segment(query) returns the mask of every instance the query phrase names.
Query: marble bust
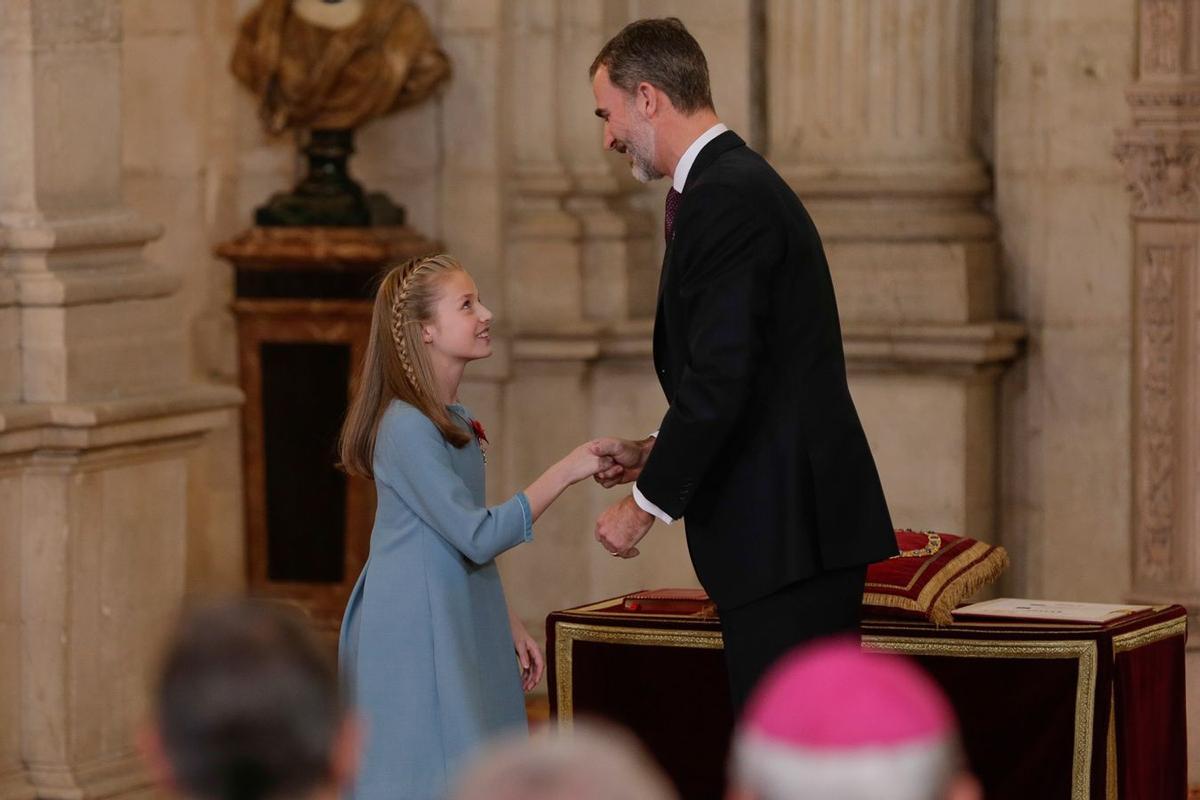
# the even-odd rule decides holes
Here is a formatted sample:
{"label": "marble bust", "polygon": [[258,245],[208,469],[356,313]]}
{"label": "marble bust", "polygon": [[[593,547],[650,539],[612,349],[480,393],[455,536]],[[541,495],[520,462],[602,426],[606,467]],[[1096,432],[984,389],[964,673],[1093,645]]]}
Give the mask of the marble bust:
{"label": "marble bust", "polygon": [[424,100],[450,73],[448,58],[442,53],[422,12],[409,0],[263,0],[242,21],[231,64],[234,75],[257,96],[265,126],[274,134],[285,130],[354,129],[368,121]]}
{"label": "marble bust", "polygon": [[420,9],[408,0],[262,0],[242,21],[232,58],[231,71],[257,98],[265,129],[274,134],[295,130],[308,163],[308,173],[292,191],[276,194],[254,213],[257,226],[371,226],[404,224],[404,211],[381,192],[368,193],[348,175],[347,160],[353,151],[353,131],[366,122],[423,101],[450,75],[450,66]]}

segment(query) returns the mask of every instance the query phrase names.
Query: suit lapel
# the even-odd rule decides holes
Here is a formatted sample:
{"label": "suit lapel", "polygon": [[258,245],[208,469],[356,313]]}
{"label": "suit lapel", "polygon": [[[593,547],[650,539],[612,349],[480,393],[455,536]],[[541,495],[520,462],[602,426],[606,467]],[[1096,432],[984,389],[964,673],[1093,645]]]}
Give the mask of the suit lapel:
{"label": "suit lapel", "polygon": [[660,277],[657,296],[659,304],[661,303],[666,282],[667,271],[669,267],[671,256],[671,252],[673,248],[673,240],[666,243],[662,264],[660,271]]}
{"label": "suit lapel", "polygon": [[[713,163],[723,153],[740,146],[744,146],[745,142],[735,133],[731,131],[726,131],[715,138],[702,148],[689,171],[685,184],[683,195],[680,200],[680,214],[688,188],[694,184],[699,175]],[[667,278],[667,271],[670,265],[674,241],[674,232],[671,240],[666,242],[665,250],[658,288],[658,300],[661,301]]]}
{"label": "suit lapel", "polygon": [[[671,393],[664,378],[665,369],[669,367],[670,355],[666,352],[668,335],[665,326],[664,298],[665,288],[668,282],[675,242],[675,233],[666,243],[658,287],[658,294],[653,336],[653,358],[656,370],[664,391],[670,397]],[[735,148],[745,146],[745,142],[734,132],[726,131],[715,138],[702,148],[688,173],[676,218],[677,222],[687,200],[688,187],[693,186],[698,177],[723,154]]]}
{"label": "suit lapel", "polygon": [[652,353],[656,376],[660,381],[663,391],[667,394],[667,387],[664,379],[664,372],[662,360],[666,357],[664,337],[665,337],[665,324],[663,305],[663,296],[670,260],[672,245],[668,242],[661,267],[655,316],[652,337]]}

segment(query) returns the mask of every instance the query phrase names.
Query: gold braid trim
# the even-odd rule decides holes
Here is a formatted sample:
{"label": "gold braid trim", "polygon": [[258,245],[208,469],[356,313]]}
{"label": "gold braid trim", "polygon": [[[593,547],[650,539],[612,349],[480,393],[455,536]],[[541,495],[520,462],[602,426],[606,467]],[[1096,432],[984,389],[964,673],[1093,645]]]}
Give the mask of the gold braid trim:
{"label": "gold braid trim", "polygon": [[[863,604],[901,609],[925,614],[938,628],[953,623],[951,612],[959,603],[999,577],[1009,565],[1007,551],[1001,546],[995,547],[981,559],[982,552],[993,546],[978,541],[941,568],[922,590],[915,601],[907,597],[883,592],[864,591]],[[968,568],[965,567],[977,558],[981,560]],[[934,597],[940,591],[940,596]]]}

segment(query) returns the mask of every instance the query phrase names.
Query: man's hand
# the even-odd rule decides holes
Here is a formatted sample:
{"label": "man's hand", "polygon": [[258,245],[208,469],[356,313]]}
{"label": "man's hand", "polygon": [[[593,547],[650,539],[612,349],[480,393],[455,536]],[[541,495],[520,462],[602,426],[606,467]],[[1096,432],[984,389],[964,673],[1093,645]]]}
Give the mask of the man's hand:
{"label": "man's hand", "polygon": [[614,463],[611,467],[600,471],[594,476],[595,481],[605,488],[611,488],[616,485],[635,481],[643,468],[655,441],[655,436],[639,441],[634,441],[611,438],[599,439],[592,443],[593,453],[598,456],[611,457]]}
{"label": "man's hand", "polygon": [[654,517],[640,508],[631,495],[626,497],[603,512],[597,520],[595,537],[606,550],[612,554],[624,558],[631,558],[637,556],[639,552],[635,545],[646,535],[654,521]]}

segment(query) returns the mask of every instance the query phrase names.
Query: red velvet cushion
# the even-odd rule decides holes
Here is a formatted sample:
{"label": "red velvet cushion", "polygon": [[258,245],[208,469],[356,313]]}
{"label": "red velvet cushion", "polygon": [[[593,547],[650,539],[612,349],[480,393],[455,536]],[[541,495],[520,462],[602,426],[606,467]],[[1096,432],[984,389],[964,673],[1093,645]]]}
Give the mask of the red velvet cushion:
{"label": "red velvet cushion", "polygon": [[1008,557],[1004,548],[965,537],[942,533],[897,530],[896,535],[901,555],[869,565],[863,600],[863,612],[865,617],[878,616],[904,617],[931,621],[938,625],[951,624],[951,610],[996,578],[1008,567]]}

